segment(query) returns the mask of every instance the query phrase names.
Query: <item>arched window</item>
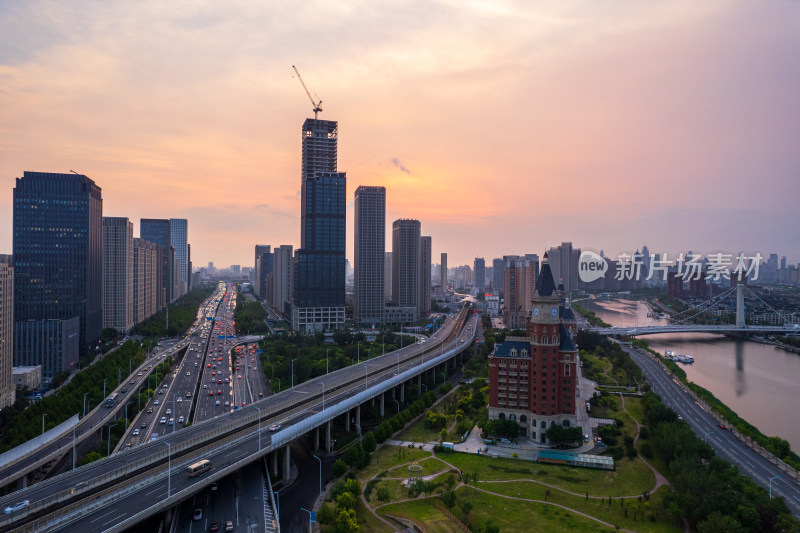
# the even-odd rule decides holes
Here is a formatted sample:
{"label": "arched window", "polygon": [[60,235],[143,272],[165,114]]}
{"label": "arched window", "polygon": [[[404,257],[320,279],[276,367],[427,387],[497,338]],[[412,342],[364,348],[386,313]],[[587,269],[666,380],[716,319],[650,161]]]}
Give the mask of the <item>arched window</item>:
{"label": "arched window", "polygon": [[520,422],[523,423],[527,423],[527,419],[526,415],[521,415],[520,418]]}
{"label": "arched window", "polygon": [[517,353],[517,350],[514,348],[513,347],[510,351],[510,356],[512,357],[516,357]]}
{"label": "arched window", "polygon": [[514,414],[510,414],[509,417],[509,421],[514,422],[516,422],[516,415]]}
{"label": "arched window", "polygon": [[501,420],[505,420],[505,415],[504,413],[500,413],[498,416],[499,419]]}
{"label": "arched window", "polygon": [[547,428],[546,421],[541,421],[540,426],[542,429],[546,429]]}
{"label": "arched window", "polygon": [[557,336],[553,336],[553,341],[552,339],[553,344],[558,344],[558,338]]}
{"label": "arched window", "polygon": [[562,423],[563,427],[568,428],[570,427],[570,423],[569,420],[564,420]]}

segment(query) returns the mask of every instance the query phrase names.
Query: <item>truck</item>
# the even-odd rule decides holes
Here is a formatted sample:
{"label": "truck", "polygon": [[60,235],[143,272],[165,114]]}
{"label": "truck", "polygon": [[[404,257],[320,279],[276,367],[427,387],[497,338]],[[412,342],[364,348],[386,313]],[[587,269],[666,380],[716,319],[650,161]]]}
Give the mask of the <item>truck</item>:
{"label": "truck", "polygon": [[150,437],[150,442],[153,442],[157,440],[159,436],[159,434],[157,433],[152,433]]}
{"label": "truck", "polygon": [[446,449],[448,449],[452,451],[454,451],[454,444],[451,442],[442,442],[442,446]]}

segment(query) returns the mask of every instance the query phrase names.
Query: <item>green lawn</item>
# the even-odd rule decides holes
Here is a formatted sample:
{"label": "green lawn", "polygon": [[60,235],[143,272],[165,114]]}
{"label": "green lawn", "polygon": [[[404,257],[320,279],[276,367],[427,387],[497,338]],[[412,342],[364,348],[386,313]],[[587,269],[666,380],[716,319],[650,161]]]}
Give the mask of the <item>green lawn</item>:
{"label": "green lawn", "polygon": [[[435,457],[430,457],[417,462],[423,467],[422,471],[417,475],[422,476],[426,476],[446,471],[452,468]],[[404,466],[400,466],[390,469],[387,477],[398,477],[407,478],[409,474],[408,465]]]}
{"label": "green lawn", "polygon": [[[613,500],[609,506],[608,500],[588,499],[579,496],[575,496],[551,489],[549,495],[546,494],[547,488],[536,483],[528,482],[505,483],[497,482],[478,483],[478,487],[498,494],[529,499],[544,500],[574,509],[609,523],[614,524],[633,531],[658,533],[676,531],[681,530],[670,523],[663,509],[662,501],[665,490],[660,490],[657,495],[652,495],[649,502],[643,500],[640,505],[637,499],[630,499],[622,500],[622,506],[619,499]],[[652,522],[651,517],[657,520]]]}
{"label": "green lawn", "polygon": [[364,469],[357,471],[357,475],[360,479],[365,480],[383,471],[398,465],[430,457],[431,453],[420,449],[385,445],[371,455],[370,464]]}
{"label": "green lawn", "polygon": [[[408,495],[407,488],[403,485],[401,480],[396,479],[380,480],[373,488],[368,501],[369,505],[374,508],[376,506],[395,501],[407,499]],[[391,498],[386,502],[378,500],[378,490],[382,487],[388,489]]]}
{"label": "green lawn", "polygon": [[655,485],[654,474],[638,459],[624,459],[618,462],[616,471],[608,471],[535,463],[527,461],[500,458],[494,459],[488,457],[462,453],[451,453],[440,457],[462,471],[472,473],[477,471],[479,480],[535,479],[572,492],[583,494],[587,491],[592,495],[605,496],[637,495],[652,489]]}
{"label": "green lawn", "polygon": [[433,499],[427,498],[422,500],[418,500],[385,506],[378,509],[378,513],[382,515],[395,513],[399,515],[403,515],[412,517],[420,523],[424,524],[426,533],[461,533],[461,529],[435,507]]}
{"label": "green lawn", "polygon": [[630,415],[640,423],[640,424],[645,425],[644,420],[645,417],[644,412],[644,406],[642,398],[626,397],[625,402],[626,409]]}
{"label": "green lawn", "polygon": [[610,532],[615,530],[599,523],[566,510],[548,505],[508,499],[476,491],[470,487],[464,487],[456,491],[459,501],[467,501],[471,503],[472,509],[468,516],[462,519],[473,531],[477,531],[489,520],[503,532],[520,531],[555,532],[573,531],[592,532]]}

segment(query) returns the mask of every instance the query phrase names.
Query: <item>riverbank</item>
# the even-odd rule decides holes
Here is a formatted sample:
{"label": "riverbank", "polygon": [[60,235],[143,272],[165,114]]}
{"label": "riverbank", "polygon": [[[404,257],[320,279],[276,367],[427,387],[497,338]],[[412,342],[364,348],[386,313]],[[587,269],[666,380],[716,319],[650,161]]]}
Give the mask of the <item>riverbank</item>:
{"label": "riverbank", "polygon": [[754,444],[763,448],[780,460],[784,461],[794,469],[800,469],[800,456],[793,452],[788,441],[780,437],[770,437],[761,432],[758,428],[740,416],[732,409],[720,400],[709,390],[689,380],[685,371],[674,362],[666,360],[656,351],[650,348],[648,342],[638,339],[633,342],[639,349],[644,349],[658,357],[688,389],[705,403],[720,417],[727,421],[727,426],[735,428],[744,438],[752,440]]}

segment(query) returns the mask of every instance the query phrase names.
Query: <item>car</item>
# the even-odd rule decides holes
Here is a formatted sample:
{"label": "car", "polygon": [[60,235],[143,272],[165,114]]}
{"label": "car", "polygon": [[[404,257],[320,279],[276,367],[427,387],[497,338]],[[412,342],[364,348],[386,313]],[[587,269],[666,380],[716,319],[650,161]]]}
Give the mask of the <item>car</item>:
{"label": "car", "polygon": [[160,422],[160,424],[166,424],[166,417],[161,417]]}
{"label": "car", "polygon": [[178,404],[179,403],[182,403],[183,400],[182,397],[178,396],[176,400]]}
{"label": "car", "polygon": [[215,403],[216,406],[220,406],[221,404],[220,400],[216,400]]}
{"label": "car", "polygon": [[127,388],[125,387],[123,387],[120,391],[120,393],[125,393],[127,392]]}
{"label": "car", "polygon": [[205,384],[203,385],[204,389],[206,389],[209,387],[207,386],[209,385]]}
{"label": "car", "polygon": [[198,365],[197,361],[196,363],[195,361],[194,366],[197,367]]}
{"label": "car", "polygon": [[137,375],[140,376],[144,375],[143,374],[143,372],[139,371]]}
{"label": "car", "polygon": [[242,379],[242,375],[240,373],[238,376],[237,374],[237,379]]}
{"label": "car", "polygon": [[214,392],[213,390],[209,390],[208,396],[214,396]]}
{"label": "car", "polygon": [[159,391],[159,395],[164,395],[165,391],[164,393],[164,389],[160,389]]}
{"label": "car", "polygon": [[133,430],[133,436],[138,436],[140,432],[139,428],[137,428]]}
{"label": "car", "polygon": [[[159,401],[157,398],[154,402],[154,406],[158,406],[159,405]],[[149,411],[152,412],[152,411],[153,410]]]}
{"label": "car", "polygon": [[226,406],[226,407],[230,405],[229,401],[225,401],[224,405]]}
{"label": "car", "polygon": [[140,427],[142,428],[140,429],[146,429],[147,425],[147,423],[146,422],[142,422]]}
{"label": "car", "polygon": [[678,420],[683,420],[683,417],[680,415],[677,416]]}
{"label": "car", "polygon": [[185,421],[185,420],[184,416],[180,416],[178,420],[178,424],[179,423],[183,424]]}
{"label": "car", "polygon": [[211,522],[209,529],[210,532],[215,532],[219,531],[219,524],[216,522]]}
{"label": "car", "polygon": [[5,514],[10,514],[14,512],[22,509],[26,507],[30,504],[29,500],[23,500],[5,508],[4,511]]}
{"label": "car", "polygon": [[211,368],[211,364],[209,362],[207,365],[207,368]]}
{"label": "car", "polygon": [[173,426],[174,424],[174,418],[170,418],[169,421],[168,425]]}
{"label": "car", "polygon": [[234,529],[233,522],[229,520],[229,521],[226,522],[225,530],[226,532],[230,532],[234,531]]}
{"label": "car", "polygon": [[194,521],[198,521],[202,519],[203,515],[203,513],[202,509],[195,509],[193,515],[193,519]]}
{"label": "car", "polygon": [[167,407],[165,415],[166,414],[168,416],[172,414],[172,411],[169,407],[168,409]]}
{"label": "car", "polygon": [[221,390],[217,390],[217,394],[220,395],[222,395],[222,391]]}
{"label": "car", "polygon": [[211,375],[214,376],[216,375],[216,371],[212,371]]}
{"label": "car", "polygon": [[258,395],[259,397],[263,397],[263,392],[259,392]]}
{"label": "car", "polygon": [[186,376],[191,376],[191,372],[189,371],[187,371],[186,374]]}
{"label": "car", "polygon": [[129,384],[131,385],[135,385],[135,380],[130,380]]}
{"label": "car", "polygon": [[218,384],[222,384],[223,382],[223,380],[222,379],[218,379],[217,382]]}
{"label": "car", "polygon": [[279,430],[281,426],[278,424],[272,424],[271,426],[270,424],[269,430],[270,432],[274,432]]}

